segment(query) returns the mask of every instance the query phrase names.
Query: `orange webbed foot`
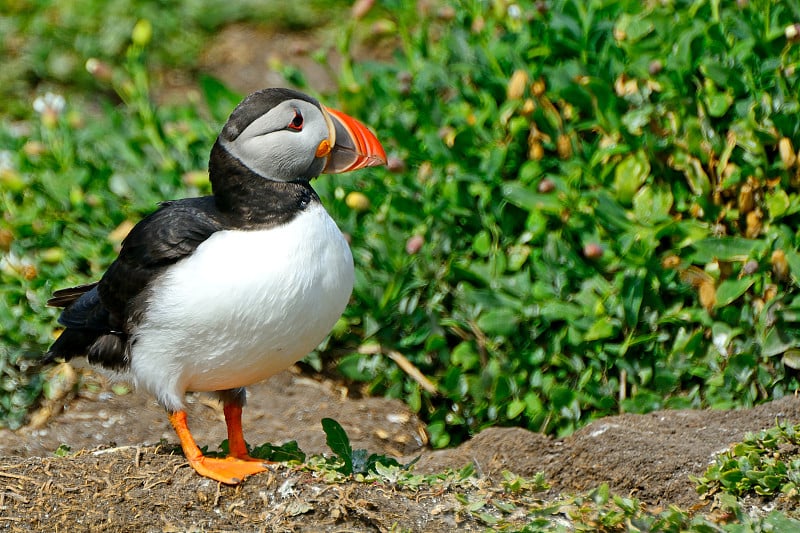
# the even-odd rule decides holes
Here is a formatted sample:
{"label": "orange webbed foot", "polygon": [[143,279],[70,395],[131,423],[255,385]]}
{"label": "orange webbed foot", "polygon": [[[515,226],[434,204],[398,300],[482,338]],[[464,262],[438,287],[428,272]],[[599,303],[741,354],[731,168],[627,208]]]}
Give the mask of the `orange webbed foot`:
{"label": "orange webbed foot", "polygon": [[267,470],[267,464],[260,460],[252,458],[248,460],[233,457],[219,458],[201,456],[189,460],[189,463],[195,471],[201,475],[229,485],[235,485],[241,482],[247,477],[251,475],[263,472]]}
{"label": "orange webbed foot", "polygon": [[225,458],[216,458],[204,456],[195,442],[188,428],[185,411],[178,411],[169,415],[170,420],[179,438],[185,456],[194,470],[201,475],[226,484],[234,485],[240,483],[248,476],[266,471],[268,463],[262,460],[250,457],[246,451],[246,446],[242,437],[240,424],[234,423],[234,437],[230,455]]}

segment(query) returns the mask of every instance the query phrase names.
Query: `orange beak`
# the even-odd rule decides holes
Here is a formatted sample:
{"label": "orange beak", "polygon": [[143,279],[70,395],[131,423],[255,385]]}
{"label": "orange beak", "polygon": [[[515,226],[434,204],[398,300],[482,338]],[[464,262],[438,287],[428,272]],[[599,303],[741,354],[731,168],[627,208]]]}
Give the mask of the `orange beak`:
{"label": "orange beak", "polygon": [[386,165],[386,156],[385,151],[376,137],[363,123],[335,109],[324,107],[329,119],[329,127],[331,131],[331,140],[333,144],[328,155],[328,161],[323,171],[325,173],[341,173],[368,167]]}

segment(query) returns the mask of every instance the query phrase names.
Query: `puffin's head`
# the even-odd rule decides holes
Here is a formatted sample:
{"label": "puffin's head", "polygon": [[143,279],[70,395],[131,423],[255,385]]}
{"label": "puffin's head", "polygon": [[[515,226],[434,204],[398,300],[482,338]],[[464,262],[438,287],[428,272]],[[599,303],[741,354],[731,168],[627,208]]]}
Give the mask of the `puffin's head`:
{"label": "puffin's head", "polygon": [[290,89],[270,88],[253,93],[244,99],[233,111],[219,136],[218,142],[234,157],[255,173],[267,179],[278,181],[310,180],[322,173],[336,173],[385,164],[386,155],[377,138],[360,122],[340,112],[323,106],[310,96]]}

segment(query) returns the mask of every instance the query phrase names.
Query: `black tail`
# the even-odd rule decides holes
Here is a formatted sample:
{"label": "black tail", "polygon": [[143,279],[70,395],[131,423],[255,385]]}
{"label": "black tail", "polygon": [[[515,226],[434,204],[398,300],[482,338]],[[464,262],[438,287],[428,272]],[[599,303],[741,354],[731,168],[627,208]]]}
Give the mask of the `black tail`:
{"label": "black tail", "polygon": [[44,364],[51,363],[57,361],[67,361],[73,358],[87,355],[89,349],[97,339],[101,332],[86,330],[66,328],[50,347],[40,361]]}
{"label": "black tail", "polygon": [[[67,327],[44,355],[41,362],[46,364],[58,360],[68,360],[74,357],[86,355],[90,346],[94,343],[100,332],[93,330],[81,328],[79,323],[72,319],[76,314],[86,314],[80,311],[76,312],[68,309],[86,294],[95,290],[98,282],[75,287],[57,290],[47,302],[47,306],[66,308],[59,317],[59,323]],[[72,330],[70,326],[79,326]]]}
{"label": "black tail", "polygon": [[83,294],[92,290],[98,285],[98,281],[93,283],[87,284],[65,289],[61,289],[54,292],[52,297],[47,301],[47,305],[53,307],[67,307],[82,296]]}
{"label": "black tail", "polygon": [[47,363],[59,360],[69,360],[75,357],[86,356],[90,362],[114,369],[124,368],[128,363],[126,351],[127,337],[118,327],[114,328],[108,309],[102,304],[96,283],[56,291],[47,304],[53,306],[65,308],[57,320],[66,328],[43,356],[42,363]]}

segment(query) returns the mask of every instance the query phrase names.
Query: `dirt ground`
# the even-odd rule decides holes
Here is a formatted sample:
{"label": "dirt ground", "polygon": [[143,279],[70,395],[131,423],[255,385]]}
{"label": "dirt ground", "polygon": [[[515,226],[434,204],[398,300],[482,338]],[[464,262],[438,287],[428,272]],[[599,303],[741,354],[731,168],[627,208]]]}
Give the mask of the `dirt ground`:
{"label": "dirt ground", "polygon": [[[440,531],[456,527],[464,531],[484,531],[487,526],[465,511],[451,490],[403,491],[389,485],[360,483],[327,484],[310,473],[282,465],[231,488],[196,475],[179,455],[172,455],[177,441],[162,410],[148,396],[134,392],[121,396],[107,391],[59,400],[62,410],[41,427],[0,432],[0,527],[13,531],[389,531],[396,527],[411,531]],[[663,508],[672,503],[686,509],[700,503],[688,475],[701,475],[715,455],[750,432],[770,427],[778,420],[800,422],[800,398],[788,397],[744,411],[662,411],[644,415],[624,415],[597,420],[564,440],[553,439],[518,428],[489,428],[457,448],[435,451],[428,448],[423,427],[401,402],[376,398],[348,398],[342,385],[289,371],[251,389],[244,420],[246,438],[253,444],[296,441],[306,454],[330,454],[319,420],[332,416],[348,431],[354,448],[392,455],[404,461],[421,455],[414,472],[433,473],[470,464],[489,487],[506,469],[528,478],[541,471],[552,487],[541,499],[587,491],[607,482],[613,492],[638,498],[647,505]],[[189,421],[198,441],[214,450],[225,436],[224,421],[218,404],[201,396],[192,396]],[[56,457],[53,452],[63,443],[72,448],[68,457]]]}

